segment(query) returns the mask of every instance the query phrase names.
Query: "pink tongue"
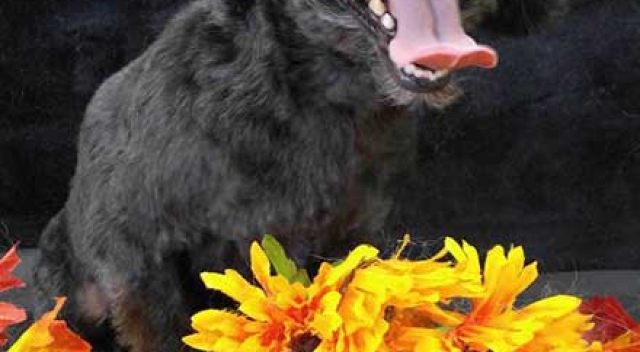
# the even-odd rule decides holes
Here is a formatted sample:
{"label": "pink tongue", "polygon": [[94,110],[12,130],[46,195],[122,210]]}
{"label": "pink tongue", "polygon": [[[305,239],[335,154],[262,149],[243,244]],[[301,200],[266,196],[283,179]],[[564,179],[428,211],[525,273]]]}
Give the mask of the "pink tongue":
{"label": "pink tongue", "polygon": [[466,34],[462,28],[457,0],[386,0],[389,10],[397,20],[397,32],[390,44],[389,50],[391,58],[399,67],[412,63],[427,67],[434,70],[443,69],[458,69],[471,66],[476,66],[486,68],[492,68],[496,66],[498,58],[496,52],[490,47],[478,45],[473,39]]}

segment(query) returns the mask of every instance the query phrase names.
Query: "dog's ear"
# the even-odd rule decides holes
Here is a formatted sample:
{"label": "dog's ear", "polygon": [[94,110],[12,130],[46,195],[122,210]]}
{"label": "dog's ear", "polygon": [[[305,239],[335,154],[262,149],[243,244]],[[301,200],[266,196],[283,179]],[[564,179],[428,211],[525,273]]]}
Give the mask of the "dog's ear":
{"label": "dog's ear", "polygon": [[479,26],[485,26],[501,32],[518,35],[531,33],[541,28],[559,18],[569,10],[570,5],[569,0],[461,0],[465,24],[472,27]]}

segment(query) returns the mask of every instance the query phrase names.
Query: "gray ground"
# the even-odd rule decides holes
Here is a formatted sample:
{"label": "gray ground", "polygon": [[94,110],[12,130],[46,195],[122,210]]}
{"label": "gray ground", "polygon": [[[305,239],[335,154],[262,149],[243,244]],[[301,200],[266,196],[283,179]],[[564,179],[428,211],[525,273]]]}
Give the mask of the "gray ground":
{"label": "gray ground", "polygon": [[[584,297],[592,295],[613,295],[620,299],[631,314],[640,319],[640,270],[619,270],[617,271],[589,271],[554,273],[543,274],[537,281],[523,296],[524,302],[534,299],[560,293],[575,294]],[[31,273],[38,255],[38,251],[34,249],[20,250],[19,254],[23,261],[16,271],[16,275],[20,277],[27,283],[27,287],[0,294],[0,301],[10,301],[31,311],[36,305],[43,304],[51,305],[51,302],[37,302],[31,289],[33,287]]]}

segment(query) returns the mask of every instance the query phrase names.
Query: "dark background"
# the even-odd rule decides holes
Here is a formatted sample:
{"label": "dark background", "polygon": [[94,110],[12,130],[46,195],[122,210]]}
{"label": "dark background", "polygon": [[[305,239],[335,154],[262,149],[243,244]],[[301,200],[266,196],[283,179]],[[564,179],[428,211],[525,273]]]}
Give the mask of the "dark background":
{"label": "dark background", "polygon": [[[420,157],[418,177],[407,177],[400,215],[398,231],[412,231],[417,242],[447,234],[463,237],[483,248],[497,242],[522,244],[548,271],[571,270],[640,268],[640,3],[636,0],[574,0],[573,10],[556,24],[523,36],[487,28],[477,34],[499,50],[502,62],[497,70],[465,74],[460,80],[467,94],[454,106],[442,112],[430,111],[419,119]],[[64,204],[75,161],[75,136],[86,103],[102,80],[134,58],[146,47],[168,18],[186,0],[69,0],[47,1],[3,0],[0,4],[0,231],[3,246],[20,239],[23,246],[32,246],[46,221]]]}

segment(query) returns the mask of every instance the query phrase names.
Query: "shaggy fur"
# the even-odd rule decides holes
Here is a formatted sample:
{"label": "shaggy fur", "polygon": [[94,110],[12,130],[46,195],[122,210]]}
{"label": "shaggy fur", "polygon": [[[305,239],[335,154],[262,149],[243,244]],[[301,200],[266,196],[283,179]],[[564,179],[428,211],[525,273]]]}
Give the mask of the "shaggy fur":
{"label": "shaggy fur", "polygon": [[[210,303],[197,287],[197,273],[232,266],[240,269],[246,264],[248,243],[266,233],[275,233],[300,264],[315,256],[339,256],[363,234],[380,231],[390,205],[385,185],[411,158],[411,109],[426,102],[434,106],[445,106],[458,95],[453,86],[430,94],[420,95],[399,88],[386,69],[385,54],[379,51],[375,39],[350,12],[329,0],[240,0],[195,2],[180,13],[144,54],[109,79],[98,89],[87,110],[79,137],[78,163],[67,203],[41,235],[42,261],[37,274],[45,295],[68,294],[71,319],[86,328],[107,320],[115,329],[121,345],[135,352],[180,350],[179,336],[185,335],[189,314]],[[410,142],[390,143],[401,135]]]}

